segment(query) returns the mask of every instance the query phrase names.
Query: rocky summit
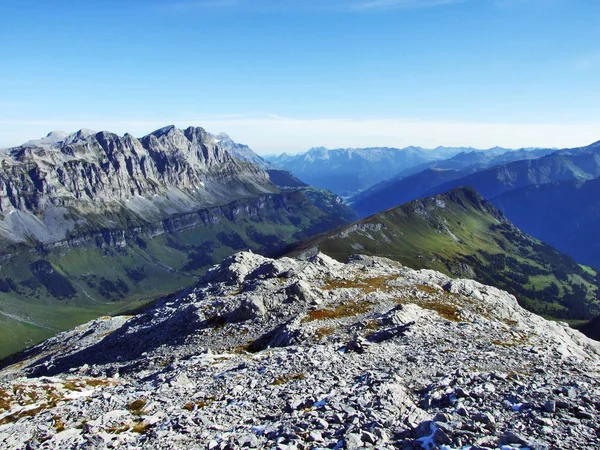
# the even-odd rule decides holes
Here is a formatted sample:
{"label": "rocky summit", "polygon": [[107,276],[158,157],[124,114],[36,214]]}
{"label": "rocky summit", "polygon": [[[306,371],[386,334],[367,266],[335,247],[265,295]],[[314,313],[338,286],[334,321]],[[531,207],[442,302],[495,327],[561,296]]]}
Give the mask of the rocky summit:
{"label": "rocky summit", "polygon": [[0,447],[24,449],[98,449],[111,448],[156,449],[309,448],[504,449],[586,449],[599,447],[598,413],[600,409],[600,345],[562,323],[550,322],[521,308],[514,297],[503,291],[468,280],[457,280],[431,270],[414,270],[382,257],[353,256],[343,265],[320,253],[307,260],[285,258],[274,260],[246,252],[234,254],[210,270],[193,288],[159,301],[155,307],[135,316],[103,317],[59,335],[27,351],[0,372]]}

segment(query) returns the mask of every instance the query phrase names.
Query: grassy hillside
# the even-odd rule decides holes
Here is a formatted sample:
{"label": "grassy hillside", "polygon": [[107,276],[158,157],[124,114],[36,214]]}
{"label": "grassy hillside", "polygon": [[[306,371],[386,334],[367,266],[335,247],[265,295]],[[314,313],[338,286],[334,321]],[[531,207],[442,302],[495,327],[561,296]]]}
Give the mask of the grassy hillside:
{"label": "grassy hillside", "polygon": [[28,248],[4,258],[0,266],[0,358],[54,335],[58,332],[103,315],[120,313],[137,308],[145,303],[193,284],[205,270],[235,251],[251,249],[257,253],[270,254],[294,242],[347,223],[345,216],[354,214],[347,207],[345,215],[332,205],[329,210],[327,202],[337,197],[320,193],[313,202],[300,192],[289,192],[236,202],[226,206],[209,209],[198,213],[202,220],[199,224],[180,230],[176,229],[177,218],[171,219],[160,234],[143,229],[126,232],[119,230],[106,230],[82,246],[73,242],[58,246]]}
{"label": "grassy hillside", "polygon": [[390,257],[414,268],[431,268],[456,276],[474,278],[484,283],[494,285],[513,293],[524,307],[548,317],[566,319],[589,319],[599,312],[597,273],[588,269],[584,270],[570,257],[527,235],[513,225],[490,203],[482,198],[472,188],[457,188],[445,194],[414,201],[380,213],[358,222],[303,242],[287,250],[291,255],[319,250],[339,260],[357,253]]}

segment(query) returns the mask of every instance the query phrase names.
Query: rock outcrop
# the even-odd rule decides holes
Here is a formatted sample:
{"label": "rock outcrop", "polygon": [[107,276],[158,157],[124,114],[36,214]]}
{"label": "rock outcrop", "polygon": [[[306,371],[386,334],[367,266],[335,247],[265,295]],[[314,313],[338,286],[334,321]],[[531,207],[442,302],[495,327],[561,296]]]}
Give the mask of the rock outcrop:
{"label": "rock outcrop", "polygon": [[195,287],[160,302],[152,309],[133,317],[104,317],[57,336],[24,353],[21,359],[0,372],[0,448],[134,448],[139,449],[208,448],[212,449],[249,448],[305,449],[312,448],[404,448],[445,449],[476,448],[584,449],[599,447],[598,414],[600,407],[600,345],[561,323],[549,322],[521,308],[514,297],[501,290],[469,280],[455,280],[433,270],[413,270],[385,258],[354,256],[345,265],[319,253],[308,260],[284,259],[274,260],[247,252],[233,255],[207,273]]}

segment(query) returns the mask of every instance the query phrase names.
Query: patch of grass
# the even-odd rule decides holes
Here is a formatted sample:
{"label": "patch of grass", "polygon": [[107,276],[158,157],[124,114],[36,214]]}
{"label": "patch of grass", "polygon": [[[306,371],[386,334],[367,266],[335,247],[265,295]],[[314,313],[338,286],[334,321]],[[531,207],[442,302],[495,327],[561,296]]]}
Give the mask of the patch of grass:
{"label": "patch of grass", "polygon": [[355,279],[351,280],[341,279],[327,279],[324,286],[321,288],[324,290],[342,289],[355,288],[359,288],[363,286],[360,280]]}
{"label": "patch of grass", "polygon": [[115,425],[110,427],[106,429],[106,432],[112,434],[120,434],[124,432],[129,431],[131,427],[129,424],[121,424],[119,425]]}
{"label": "patch of grass", "polygon": [[10,408],[12,402],[11,401],[11,397],[9,393],[4,389],[0,389],[0,410],[4,410],[8,411]]}
{"label": "patch of grass", "polygon": [[14,413],[6,416],[0,420],[0,425],[3,425],[16,422],[20,419],[26,417],[33,417],[40,413],[40,412],[44,411],[50,407],[50,405],[43,403],[37,407],[27,410]]}
{"label": "patch of grass", "polygon": [[386,283],[397,278],[396,276],[378,276],[378,277],[355,279],[350,280],[342,279],[330,279],[326,280],[325,285],[321,288],[324,290],[343,289],[356,288],[363,290],[363,292],[368,293],[382,290],[386,290],[391,287]]}
{"label": "patch of grass", "polygon": [[335,327],[321,327],[316,330],[315,335],[315,339],[319,340],[332,334],[336,329]]}
{"label": "patch of grass", "polygon": [[131,429],[132,432],[140,434],[145,434],[151,427],[151,425],[146,423],[142,421],[138,422],[136,422]]}
{"label": "patch of grass", "polygon": [[114,384],[115,383],[107,379],[96,379],[93,378],[84,380],[84,381],[87,386],[93,387],[106,386]]}
{"label": "patch of grass", "polygon": [[275,385],[281,385],[286,384],[293,381],[296,381],[305,379],[305,375],[302,373],[292,373],[288,374],[285,374],[281,375],[274,379],[274,381],[270,384]]}
{"label": "patch of grass", "polygon": [[579,265],[582,269],[583,270],[590,275],[595,277],[597,274],[595,270],[590,267],[585,265],[579,264]]}
{"label": "patch of grass", "polygon": [[68,390],[75,391],[81,391],[82,389],[82,385],[79,383],[72,381],[68,381],[64,383],[63,387]]}
{"label": "patch of grass", "polygon": [[251,350],[255,344],[255,340],[252,340],[248,342],[234,347],[229,348],[229,352],[232,353],[238,354],[242,353],[251,352]]}
{"label": "patch of grass", "polygon": [[495,339],[491,341],[492,345],[499,346],[507,348],[510,348],[518,346],[527,345],[529,342],[529,336],[521,334],[516,336],[511,337],[511,339],[504,341],[498,340],[500,339]]}
{"label": "patch of grass", "polygon": [[19,403],[25,405],[32,404],[38,401],[39,397],[38,393],[30,389],[24,385],[14,385],[13,388],[13,394],[19,397]]}
{"label": "patch of grass", "polygon": [[441,317],[447,320],[455,322],[460,322],[460,315],[456,306],[451,304],[436,302],[426,302],[424,303],[419,303],[419,306],[423,308],[435,311]]}
{"label": "patch of grass", "polygon": [[370,319],[364,323],[364,329],[367,330],[376,330],[380,328],[381,326],[379,321],[375,319]]}
{"label": "patch of grass", "polygon": [[147,404],[147,400],[142,398],[140,398],[130,403],[127,407],[128,410],[134,415],[142,415]]}
{"label": "patch of grass", "polygon": [[66,427],[65,423],[62,421],[60,417],[56,416],[54,416],[53,419],[53,425],[57,433],[64,431]]}
{"label": "patch of grass", "polygon": [[501,341],[497,339],[493,339],[495,340],[492,340],[492,344],[496,346],[499,346],[507,348],[511,348],[516,346],[516,343],[514,342],[509,342]]}
{"label": "patch of grass", "polygon": [[162,358],[156,363],[162,367],[166,367],[175,362],[176,361],[176,357],[172,355],[171,355],[164,358]]}
{"label": "patch of grass", "polygon": [[365,301],[360,302],[356,301],[350,301],[352,302],[343,303],[332,309],[322,309],[310,311],[308,312],[306,317],[301,321],[308,322],[319,320],[324,320],[335,319],[355,316],[367,312],[373,305],[371,302]]}
{"label": "patch of grass", "polygon": [[433,287],[427,285],[419,284],[415,285],[415,286],[417,289],[427,293],[433,294],[439,292],[439,290]]}
{"label": "patch of grass", "polygon": [[196,409],[201,409],[206,407],[213,403],[215,399],[210,397],[203,400],[198,401],[194,402],[189,402],[184,405],[183,408],[184,409],[188,411],[192,412]]}

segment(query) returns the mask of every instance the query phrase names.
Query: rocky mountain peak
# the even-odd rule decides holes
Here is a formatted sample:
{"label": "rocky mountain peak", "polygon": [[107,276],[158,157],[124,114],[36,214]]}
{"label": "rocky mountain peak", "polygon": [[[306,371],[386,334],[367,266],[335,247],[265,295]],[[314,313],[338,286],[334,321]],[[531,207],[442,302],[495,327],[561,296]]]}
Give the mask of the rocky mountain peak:
{"label": "rocky mountain peak", "polygon": [[151,135],[157,137],[155,138],[160,138],[161,136],[168,135],[174,133],[175,133],[180,130],[174,125],[168,125],[166,126],[158,129],[150,133],[147,136]]}
{"label": "rocky mountain peak", "polygon": [[214,137],[220,141],[228,141],[226,142],[232,141],[231,137],[227,134],[224,132],[220,132],[220,133],[214,136]]}
{"label": "rocky mountain peak", "polygon": [[24,146],[48,145],[57,144],[65,140],[70,134],[63,131],[55,130],[50,132],[44,137],[40,139],[34,140],[27,142]]}
{"label": "rocky mountain peak", "polygon": [[96,131],[89,129],[81,129],[76,132],[68,135],[62,141],[66,144],[71,144],[75,143],[79,141],[88,141],[94,137],[97,133]]}
{"label": "rocky mountain peak", "polygon": [[522,309],[514,297],[500,290],[469,280],[452,279],[434,270],[413,270],[385,258],[356,255],[343,264],[321,254],[306,260],[283,258],[275,261],[246,251],[229,257],[211,270],[194,288],[160,301],[155,308],[133,317],[105,317],[64,333],[24,353],[20,361],[0,371],[0,445],[22,448],[41,438],[48,449],[106,445],[130,448],[186,448],[201,444],[213,449],[282,447],[292,448],[513,448],[585,448],[598,447],[597,416],[600,405],[600,345],[563,324],[547,321]]}
{"label": "rocky mountain peak", "polygon": [[[59,208],[74,208],[78,211],[90,211],[90,206],[119,210],[124,208],[144,220],[161,220],[177,212],[188,212],[199,208],[228,202],[241,197],[273,191],[266,173],[256,166],[242,163],[234,158],[230,152],[214,143],[210,135],[201,127],[190,127],[184,130],[168,125],[138,140],[129,134],[122,136],[106,131],[96,132],[84,129],[68,135],[52,133],[50,137],[11,149],[10,153],[2,158],[3,166],[0,170],[0,211],[6,213],[17,209],[30,216],[26,225],[11,222],[0,228],[0,238],[5,237],[11,242],[24,242],[31,237],[41,242],[47,242],[49,235],[56,235],[56,230],[48,230],[32,216],[45,218],[47,212]],[[66,233],[71,226],[64,225],[59,232]],[[65,215],[65,211],[58,211],[59,218]],[[116,226],[104,222],[101,226]]]}

